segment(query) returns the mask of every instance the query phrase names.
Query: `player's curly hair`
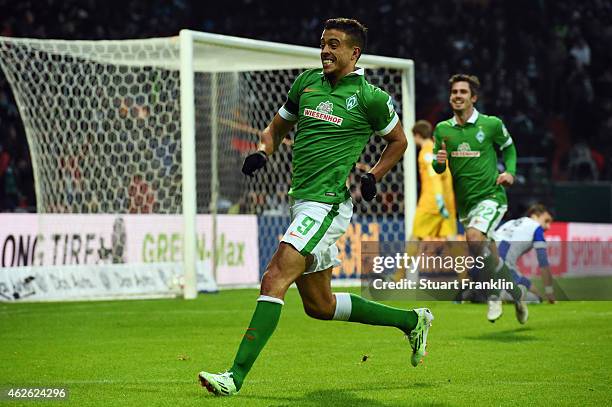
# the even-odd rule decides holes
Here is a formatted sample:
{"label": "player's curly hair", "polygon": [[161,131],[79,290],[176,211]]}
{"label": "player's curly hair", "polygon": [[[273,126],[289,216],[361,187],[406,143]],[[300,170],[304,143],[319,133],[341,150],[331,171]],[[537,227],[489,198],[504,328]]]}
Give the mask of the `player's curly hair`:
{"label": "player's curly hair", "polygon": [[454,83],[459,82],[468,82],[472,96],[478,96],[480,88],[480,82],[477,76],[473,75],[465,74],[455,74],[450,77],[449,82],[449,90],[451,90]]}
{"label": "player's curly hair", "polygon": [[325,30],[330,29],[336,29],[345,33],[352,39],[353,45],[358,46],[361,50],[362,54],[367,44],[367,27],[355,19],[343,18],[333,18],[325,21],[324,28]]}

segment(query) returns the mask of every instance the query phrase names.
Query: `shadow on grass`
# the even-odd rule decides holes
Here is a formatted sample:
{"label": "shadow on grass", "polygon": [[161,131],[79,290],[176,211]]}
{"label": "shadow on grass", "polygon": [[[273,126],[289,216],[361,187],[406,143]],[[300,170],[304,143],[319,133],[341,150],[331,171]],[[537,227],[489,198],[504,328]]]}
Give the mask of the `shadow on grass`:
{"label": "shadow on grass", "polygon": [[465,336],[466,339],[476,340],[493,341],[501,342],[505,343],[516,342],[526,342],[539,341],[540,339],[533,336],[529,335],[529,333],[532,329],[529,327],[521,327],[513,329],[505,330],[501,331],[489,332],[474,336]]}
{"label": "shadow on grass", "polygon": [[[306,406],[318,407],[321,406],[359,406],[364,405],[376,407],[415,406],[444,407],[449,405],[442,403],[419,403],[418,400],[411,399],[411,394],[407,391],[405,400],[389,401],[380,401],[376,400],[376,393],[395,390],[408,390],[418,388],[431,388],[436,386],[428,383],[417,382],[406,385],[377,386],[373,384],[372,388],[368,389],[363,387],[355,387],[347,389],[324,389],[305,393],[303,396],[290,397],[260,396],[241,396],[253,400],[269,401],[273,407]],[[370,393],[372,397],[363,397],[356,393],[364,391]]]}

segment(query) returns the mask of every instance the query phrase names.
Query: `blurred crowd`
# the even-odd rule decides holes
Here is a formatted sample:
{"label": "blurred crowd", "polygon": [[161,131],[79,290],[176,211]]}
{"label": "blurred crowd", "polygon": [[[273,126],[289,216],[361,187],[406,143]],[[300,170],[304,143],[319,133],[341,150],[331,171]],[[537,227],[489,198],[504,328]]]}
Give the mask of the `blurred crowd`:
{"label": "blurred crowd", "polygon": [[[612,2],[604,0],[565,1],[541,0],[496,1],[490,0],[465,0],[426,2],[415,0],[379,1],[338,0],[334,2],[312,1],[288,5],[279,1],[257,2],[253,0],[228,1],[221,3],[153,0],[146,2],[56,0],[24,1],[0,0],[0,36],[76,39],[125,39],[176,35],[181,28],[317,47],[323,19],[340,16],[355,17],[371,29],[366,53],[414,59],[416,66],[416,96],[417,118],[436,122],[450,117],[447,79],[452,73],[463,72],[479,75],[483,86],[478,107],[482,112],[502,117],[514,138],[521,158],[535,169],[524,176],[551,181],[612,180],[612,82]],[[0,72],[0,211],[32,211],[35,206],[32,166],[24,131],[12,93],[4,75]]]}

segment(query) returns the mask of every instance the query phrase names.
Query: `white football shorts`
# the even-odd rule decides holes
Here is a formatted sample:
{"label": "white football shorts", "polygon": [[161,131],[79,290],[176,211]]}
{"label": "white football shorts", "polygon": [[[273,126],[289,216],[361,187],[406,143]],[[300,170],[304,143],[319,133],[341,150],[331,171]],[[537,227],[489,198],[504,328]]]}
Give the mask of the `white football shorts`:
{"label": "white football shorts", "polygon": [[507,209],[507,205],[503,205],[493,200],[487,199],[480,202],[472,208],[466,217],[461,219],[460,220],[465,229],[470,228],[474,228],[480,231],[490,239],[492,238],[493,233],[501,221]]}
{"label": "white football shorts", "polygon": [[313,262],[304,274],[312,273],[328,269],[337,266],[341,263],[337,258],[338,252],[336,241],[346,232],[353,213],[353,204],[350,198],[339,204],[329,204],[304,200],[296,200],[291,209],[291,223],[281,241],[288,243],[305,256],[312,254]]}

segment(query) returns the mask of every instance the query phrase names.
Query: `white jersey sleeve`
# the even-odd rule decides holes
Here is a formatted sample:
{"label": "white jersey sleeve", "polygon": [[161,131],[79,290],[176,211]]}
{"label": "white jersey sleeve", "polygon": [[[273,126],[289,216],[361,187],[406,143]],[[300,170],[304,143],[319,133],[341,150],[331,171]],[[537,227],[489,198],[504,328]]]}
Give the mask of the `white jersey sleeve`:
{"label": "white jersey sleeve", "polygon": [[540,248],[546,248],[546,242],[544,239],[543,230],[538,222],[528,217],[523,217],[518,219],[508,221],[495,232],[494,237],[497,243],[500,257],[512,268],[516,268],[516,264],[520,256],[532,249],[533,247]]}

